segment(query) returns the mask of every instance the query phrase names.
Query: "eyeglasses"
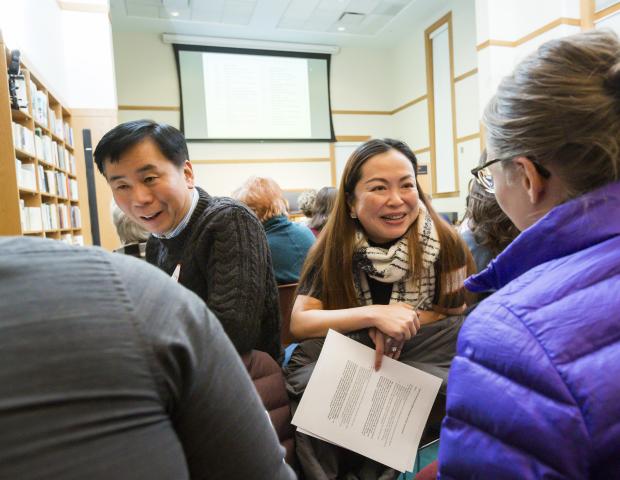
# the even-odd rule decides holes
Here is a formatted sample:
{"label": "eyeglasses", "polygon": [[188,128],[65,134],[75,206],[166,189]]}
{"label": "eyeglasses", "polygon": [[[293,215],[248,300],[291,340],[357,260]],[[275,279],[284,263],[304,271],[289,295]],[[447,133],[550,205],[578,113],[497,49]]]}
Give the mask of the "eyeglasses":
{"label": "eyeglasses", "polygon": [[[495,186],[491,172],[489,168],[492,164],[505,160],[498,158],[486,162],[483,164],[471,170],[471,173],[479,184],[489,193],[495,194]],[[551,175],[551,173],[539,163],[530,157],[526,157],[532,162],[536,170],[542,177],[548,179]]]}

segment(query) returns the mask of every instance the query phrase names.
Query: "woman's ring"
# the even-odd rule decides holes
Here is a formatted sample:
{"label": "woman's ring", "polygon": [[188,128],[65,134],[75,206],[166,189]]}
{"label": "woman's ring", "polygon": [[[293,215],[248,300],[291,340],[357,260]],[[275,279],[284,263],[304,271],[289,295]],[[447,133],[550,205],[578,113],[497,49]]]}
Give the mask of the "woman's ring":
{"label": "woman's ring", "polygon": [[398,348],[397,346],[392,346],[391,350],[392,350],[393,353],[397,352]]}

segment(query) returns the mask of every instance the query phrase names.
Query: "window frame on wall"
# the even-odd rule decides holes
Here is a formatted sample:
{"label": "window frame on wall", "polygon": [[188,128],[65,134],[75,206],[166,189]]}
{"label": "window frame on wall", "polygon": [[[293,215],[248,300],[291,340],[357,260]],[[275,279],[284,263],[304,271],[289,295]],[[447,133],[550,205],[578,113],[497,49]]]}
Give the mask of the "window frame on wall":
{"label": "window frame on wall", "polygon": [[[430,152],[430,161],[432,173],[432,198],[447,198],[460,196],[459,185],[456,116],[454,70],[454,54],[452,20],[452,12],[448,12],[424,31],[425,43],[426,66],[427,82],[427,88]],[[433,52],[433,47],[432,38],[434,33],[447,24],[448,41],[450,94],[451,98],[449,103],[451,111],[452,132],[453,171],[454,175],[453,190],[438,192],[437,157],[437,153],[435,123],[435,98]]]}

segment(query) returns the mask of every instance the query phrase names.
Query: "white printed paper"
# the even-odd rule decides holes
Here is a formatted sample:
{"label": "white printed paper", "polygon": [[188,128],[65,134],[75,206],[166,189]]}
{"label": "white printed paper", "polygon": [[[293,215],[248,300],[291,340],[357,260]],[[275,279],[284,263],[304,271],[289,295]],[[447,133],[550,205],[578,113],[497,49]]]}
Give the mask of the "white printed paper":
{"label": "white printed paper", "polygon": [[412,470],[421,436],[441,383],[442,379],[384,356],[380,371],[374,371],[374,350],[330,329],[312,375],[292,421],[300,431],[351,450],[402,472]]}

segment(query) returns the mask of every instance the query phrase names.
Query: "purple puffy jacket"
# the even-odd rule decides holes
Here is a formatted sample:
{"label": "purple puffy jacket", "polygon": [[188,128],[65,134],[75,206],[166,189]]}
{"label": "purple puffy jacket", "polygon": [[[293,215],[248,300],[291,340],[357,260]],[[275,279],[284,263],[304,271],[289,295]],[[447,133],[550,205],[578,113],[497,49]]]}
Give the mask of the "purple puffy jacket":
{"label": "purple puffy jacket", "polygon": [[613,183],[555,208],[519,236],[486,270],[468,279],[466,285],[472,291],[498,290],[481,304],[466,320],[459,335],[458,351],[449,373],[447,415],[442,426],[439,456],[439,479],[549,479],[620,478],[620,183]]}

